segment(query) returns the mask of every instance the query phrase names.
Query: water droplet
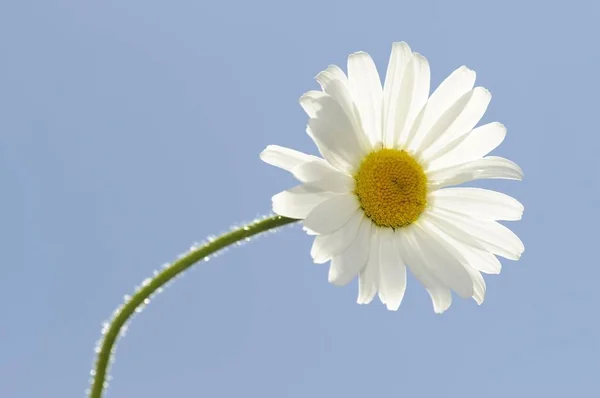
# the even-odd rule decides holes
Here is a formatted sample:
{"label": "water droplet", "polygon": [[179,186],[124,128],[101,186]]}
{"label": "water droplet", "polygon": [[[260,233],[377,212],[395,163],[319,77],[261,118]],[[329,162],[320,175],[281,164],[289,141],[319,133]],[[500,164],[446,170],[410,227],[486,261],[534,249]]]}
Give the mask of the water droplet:
{"label": "water droplet", "polygon": [[96,370],[94,369],[93,368],[90,372],[90,376],[94,377],[96,374]]}
{"label": "water droplet", "polygon": [[[124,294],[123,300],[126,304],[127,303],[131,300],[131,296],[128,294],[126,294],[125,296]],[[120,309],[119,310],[120,312]]]}
{"label": "water droplet", "polygon": [[147,286],[151,283],[152,279],[151,278],[147,278],[142,282],[142,286],[144,287]]}
{"label": "water droplet", "polygon": [[210,256],[205,256],[207,257],[204,257],[203,261],[207,262],[210,261]]}
{"label": "water droplet", "polygon": [[148,298],[147,297],[144,301],[144,305],[148,305],[149,304],[151,300]]}

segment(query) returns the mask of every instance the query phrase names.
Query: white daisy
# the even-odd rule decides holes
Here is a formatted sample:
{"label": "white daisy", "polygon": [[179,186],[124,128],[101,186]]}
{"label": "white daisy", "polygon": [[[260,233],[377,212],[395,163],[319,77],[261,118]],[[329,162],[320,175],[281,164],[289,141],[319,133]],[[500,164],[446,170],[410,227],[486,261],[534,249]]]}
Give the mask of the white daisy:
{"label": "white daisy", "polygon": [[279,146],[269,145],[260,155],[263,161],[291,172],[302,184],[273,196],[273,211],[279,215],[303,220],[305,230],[316,238],[310,252],[316,264],[331,261],[328,280],[335,285],[346,285],[358,274],[359,282],[358,304],[370,303],[376,294],[389,310],[398,310],[406,290],[406,266],[427,289],[436,313],[441,313],[450,307],[452,290],[463,298],[473,297],[478,304],[483,303],[486,286],[481,273],[498,274],[502,266],[496,256],[517,260],[525,249],[519,238],[497,220],[519,220],[523,212],[522,204],[507,195],[482,188],[448,187],[479,179],[522,179],[522,171],[516,164],[502,157],[485,156],[503,141],[507,130],[502,124],[495,122],[475,128],[485,112],[492,96],[484,87],[474,87],[476,73],[464,66],[454,70],[429,97],[430,72],[427,60],[403,42],[394,43],[383,88],[374,63],[368,53],[358,52],[348,57],[348,76],[337,66],[330,66],[315,77],[323,91],[309,91],[300,98],[300,104],[309,116],[307,131],[324,159]]}

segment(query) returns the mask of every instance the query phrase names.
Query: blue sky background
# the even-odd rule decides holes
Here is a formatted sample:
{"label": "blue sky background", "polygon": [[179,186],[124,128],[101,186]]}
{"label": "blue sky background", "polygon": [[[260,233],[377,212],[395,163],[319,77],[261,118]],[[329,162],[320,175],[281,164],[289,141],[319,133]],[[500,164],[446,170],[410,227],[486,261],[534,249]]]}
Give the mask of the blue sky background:
{"label": "blue sky background", "polygon": [[378,302],[365,306],[356,305],[357,282],[340,289],[327,284],[327,265],[312,265],[309,253],[311,239],[295,226],[199,265],[164,291],[131,325],[118,350],[107,397],[421,397],[538,397],[593,396],[600,388],[598,224],[600,220],[598,167],[599,127],[598,119],[600,10],[599,2],[485,1],[149,1],[8,0],[0,2],[0,253],[0,396],[4,398],[83,397],[102,323],[135,285],[195,242],[270,210],[270,196],[294,184],[292,177],[259,161],[258,154],[269,143],[317,153],[304,131],[306,118],[297,102],[301,93],[318,87],[312,78],[331,62],[345,67],[346,55],[360,49],[371,53],[383,74],[392,42],[404,40],[430,60],[433,87],[458,66],[465,64],[478,72],[478,83],[490,89],[494,98],[483,122],[499,120],[508,127],[508,137],[495,154],[511,158],[525,169],[525,182],[494,181],[477,184],[510,193],[525,204],[524,220],[510,225],[524,240],[527,249],[520,263],[505,261],[502,275],[488,277],[488,296],[483,306],[458,298],[446,314],[435,315],[425,290],[412,278],[400,312],[389,312]]}

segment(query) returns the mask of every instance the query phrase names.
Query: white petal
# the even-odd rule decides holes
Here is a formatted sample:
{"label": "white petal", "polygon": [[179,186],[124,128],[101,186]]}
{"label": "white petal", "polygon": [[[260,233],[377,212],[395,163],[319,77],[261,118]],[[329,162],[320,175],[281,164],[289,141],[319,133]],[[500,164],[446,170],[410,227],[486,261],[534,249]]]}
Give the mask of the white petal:
{"label": "white petal", "polygon": [[[457,241],[438,228],[436,224],[432,222],[429,227],[433,231],[437,232],[437,238],[446,248],[449,252],[451,256],[459,260],[470,278],[473,286],[473,297],[480,306],[483,302],[485,297],[486,285],[484,280],[477,268],[480,260],[478,257],[471,254],[471,250],[464,250],[467,246]],[[491,256],[495,258],[494,256],[488,253]],[[429,221],[425,221],[427,224]]]}
{"label": "white petal", "polygon": [[524,246],[521,240],[511,230],[495,221],[483,220],[476,220],[466,216],[436,208],[429,211],[427,217],[434,217],[436,223],[444,232],[465,243],[480,249],[486,250],[494,254],[513,260],[518,260],[523,252]]}
{"label": "white petal", "polygon": [[318,188],[324,191],[339,193],[346,193],[354,190],[355,186],[355,182],[354,178],[346,174],[340,172],[334,169],[330,169],[317,162],[308,162],[297,167],[292,170],[293,175],[300,180],[306,182],[310,183],[310,185]]}
{"label": "white petal", "polygon": [[358,211],[353,214],[348,222],[342,227],[336,231],[330,234],[316,236],[311,249],[311,255],[315,263],[324,263],[328,261],[333,257],[341,253],[348,248],[355,238],[358,232],[359,227],[364,215],[362,212]]}
{"label": "white petal", "polygon": [[428,213],[422,216],[425,217],[438,228],[442,231],[445,238],[450,244],[460,252],[462,256],[473,269],[489,274],[499,274],[501,271],[501,264],[495,255],[486,250],[474,247],[480,245],[473,239],[469,239],[473,244],[467,244],[453,237],[452,235],[465,235],[462,231],[452,224],[448,222],[439,223],[437,219],[430,217]]}
{"label": "white petal", "polygon": [[486,284],[484,279],[480,272],[470,267],[466,267],[466,269],[469,274],[471,278],[473,283],[474,289],[473,299],[477,302],[478,306],[482,304],[485,298],[486,288]]}
{"label": "white petal", "polygon": [[420,244],[423,249],[423,255],[426,267],[443,283],[464,298],[472,297],[473,293],[473,286],[471,278],[463,265],[464,261],[462,257],[447,244],[440,236],[433,225],[426,220],[422,220],[414,226],[415,238],[420,240]]}
{"label": "white petal", "polygon": [[273,212],[279,215],[292,218],[303,219],[318,205],[334,195],[333,193],[327,192],[313,186],[305,184],[301,184],[288,190],[279,193],[272,197],[272,204]]}
{"label": "white petal", "polygon": [[486,189],[467,187],[442,188],[433,192],[428,196],[432,205],[436,207],[467,215],[477,219],[486,220],[520,220],[522,216],[524,208],[520,202],[513,198],[502,193]]}
{"label": "white petal", "polygon": [[444,169],[427,172],[429,188],[433,190],[448,186],[461,184],[467,182],[480,179],[499,179],[522,180],[523,173],[519,166],[507,159],[500,157],[491,156],[471,162],[461,165],[449,167]]}
{"label": "white petal", "polygon": [[403,299],[406,288],[406,268],[400,255],[399,250],[395,242],[396,239],[394,230],[388,228],[380,230],[380,255],[379,296],[381,300],[386,306],[388,310],[397,311]]}
{"label": "white petal", "polygon": [[305,154],[295,150],[275,145],[269,145],[260,153],[260,158],[266,163],[290,172],[295,168],[307,162],[316,162],[324,164],[328,166],[324,160],[312,155]]}
{"label": "white petal", "polygon": [[348,78],[351,93],[360,115],[364,130],[372,143],[375,143],[382,140],[382,136],[381,119],[382,111],[383,91],[379,75],[372,59],[366,52],[357,52],[349,56],[348,61]]}
{"label": "white petal", "polygon": [[335,285],[342,286],[350,282],[365,266],[368,260],[371,235],[371,222],[365,217],[362,221],[357,234],[351,245],[342,253],[332,258],[328,278],[329,282]]}
{"label": "white petal", "polygon": [[336,168],[342,171],[353,173],[366,152],[357,137],[360,132],[355,131],[351,121],[338,102],[326,94],[315,95],[315,92],[309,92],[300,98],[300,103],[310,116],[307,132],[314,142],[325,159]]}
{"label": "white petal", "polygon": [[336,65],[329,65],[327,69],[319,73],[316,77],[316,79],[321,86],[323,91],[327,92],[328,85],[331,81],[336,80],[341,81],[347,83],[347,77],[341,68]]}
{"label": "white petal", "polygon": [[423,108],[411,130],[410,135],[407,140],[408,149],[414,151],[420,144],[425,136],[441,116],[461,97],[466,93],[473,89],[475,81],[476,73],[465,66],[461,66],[448,76],[432,94]]}
{"label": "white petal", "polygon": [[502,266],[500,262],[495,255],[489,252],[466,244],[448,236],[454,246],[460,251],[462,255],[473,269],[488,274],[500,274]]}
{"label": "white petal", "polygon": [[451,237],[470,246],[483,250],[485,250],[483,245],[474,237],[464,232],[459,226],[454,223],[452,219],[447,218],[444,213],[437,212],[435,208],[431,208],[421,215],[421,219],[425,219],[432,223],[446,234]]}
{"label": "white petal", "polygon": [[324,92],[315,90],[311,90],[302,95],[299,100],[300,105],[310,118],[316,118],[319,111],[320,112],[323,107],[323,105],[318,101],[324,98],[330,98],[330,96]]}
{"label": "white petal", "polygon": [[442,150],[433,156],[423,158],[428,165],[428,170],[435,170],[457,165],[480,159],[488,154],[502,143],[506,135],[506,130],[505,126],[498,122],[494,122],[476,128],[467,134],[456,138],[451,142]]}
{"label": "white petal", "polygon": [[300,181],[305,183],[319,180],[332,173],[341,174],[338,170],[334,168],[328,163],[322,159],[315,157],[315,159],[299,164],[292,168],[290,171],[294,177]]}
{"label": "white petal", "polygon": [[411,76],[405,79],[408,64],[411,62],[413,53],[407,43],[403,42],[393,43],[388,65],[384,86],[383,103],[383,142],[386,147],[393,147],[396,141],[395,134],[396,125],[400,124],[404,125],[404,120],[399,120],[396,116],[398,112],[405,113],[400,107],[408,107],[410,104],[412,81],[407,84],[407,80],[411,80]]}
{"label": "white petal", "polygon": [[359,286],[357,302],[359,304],[366,304],[370,303],[376,294],[379,287],[380,259],[380,236],[379,229],[372,226],[372,231],[370,245],[369,255],[366,267],[359,273]]}
{"label": "white petal", "polygon": [[423,158],[428,158],[433,156],[441,150],[453,139],[466,134],[471,131],[483,116],[491,100],[491,95],[489,91],[482,87],[477,87],[472,90],[461,97],[445,112],[440,117],[424,137],[422,142],[416,151],[423,153]]}
{"label": "white petal", "polygon": [[315,236],[319,236],[319,234],[317,232],[313,231],[308,228],[304,226],[302,226],[302,229],[308,234],[306,235]]}
{"label": "white petal", "polygon": [[408,147],[409,137],[416,119],[426,103],[429,95],[430,85],[430,70],[428,62],[425,57],[415,52],[411,61],[407,68],[401,89],[402,96],[399,100],[395,126],[394,140],[394,146],[402,148]]}
{"label": "white petal", "polygon": [[320,234],[328,234],[333,232],[340,228],[347,223],[352,215],[359,209],[360,205],[357,198],[354,194],[340,194],[331,197],[317,205],[307,216],[303,224],[308,228]]}
{"label": "white petal", "polygon": [[413,228],[402,228],[397,231],[396,243],[400,249],[402,258],[405,260],[412,274],[423,284],[430,296],[436,313],[442,313],[450,307],[452,300],[450,289],[437,279],[428,269],[425,264],[424,252],[419,240],[414,237]]}
{"label": "white petal", "polygon": [[329,65],[327,69],[320,72],[315,78],[324,92],[331,96],[346,110],[350,112],[349,114],[354,114],[354,105],[349,88],[348,80],[344,72],[336,65]]}
{"label": "white petal", "polygon": [[327,69],[319,73],[315,78],[324,92],[336,100],[347,114],[353,126],[353,131],[356,132],[359,144],[367,151],[371,148],[370,141],[363,131],[360,116],[357,109],[351,94],[347,77],[341,69],[334,65],[330,65]]}

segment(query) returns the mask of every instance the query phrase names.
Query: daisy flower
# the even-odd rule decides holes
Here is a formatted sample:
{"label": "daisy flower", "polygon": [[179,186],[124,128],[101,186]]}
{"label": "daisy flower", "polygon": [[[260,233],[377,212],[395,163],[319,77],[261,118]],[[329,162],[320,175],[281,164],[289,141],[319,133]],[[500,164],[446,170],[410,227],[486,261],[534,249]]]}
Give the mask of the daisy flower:
{"label": "daisy flower", "polygon": [[374,62],[366,52],[357,52],[348,57],[347,76],[339,67],[332,65],[315,77],[322,91],[308,91],[299,100],[309,119],[306,131],[317,147],[322,158],[275,145],[268,146],[259,156],[267,163],[290,172],[301,184],[272,197],[273,211],[278,215],[302,220],[305,230],[315,237],[310,254],[316,264],[330,262],[328,281],[335,285],[346,285],[358,275],[358,304],[370,303],[376,294],[389,310],[397,310],[402,302],[407,282],[407,267],[430,295],[435,313],[443,313],[452,303],[452,291],[464,298],[472,297],[479,305],[484,301],[486,286],[481,273],[498,274],[502,268],[497,256],[517,261],[525,248],[516,235],[497,221],[521,219],[523,205],[510,196],[487,189],[453,186],[479,179],[522,179],[522,170],[514,163],[502,157],[486,156],[503,141],[507,129],[497,122],[476,127],[491,100],[491,93],[483,87],[474,87],[476,73],[463,65],[451,73],[430,96],[430,71],[428,61],[403,42],[393,44],[383,87]]}

